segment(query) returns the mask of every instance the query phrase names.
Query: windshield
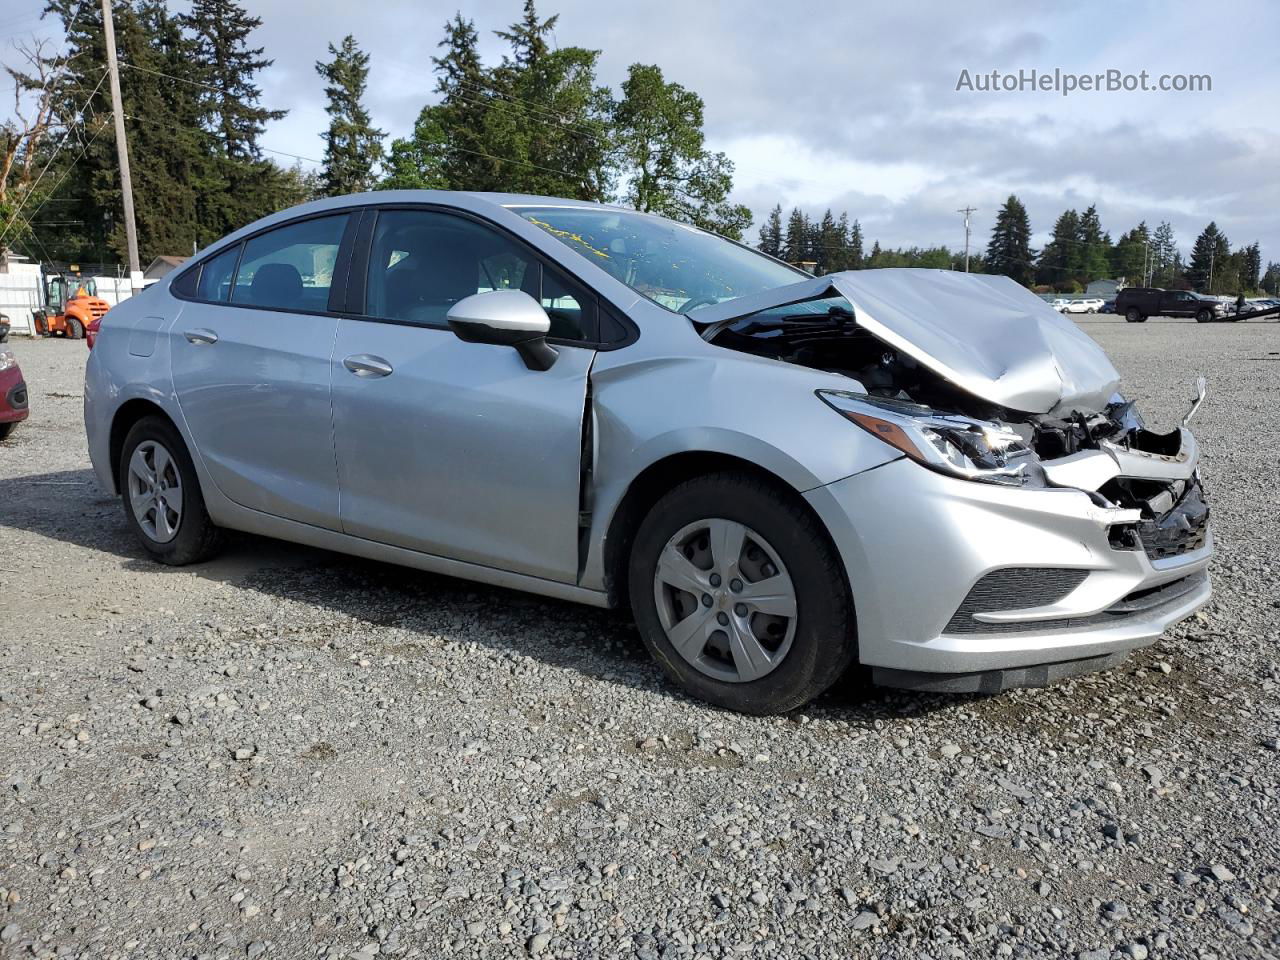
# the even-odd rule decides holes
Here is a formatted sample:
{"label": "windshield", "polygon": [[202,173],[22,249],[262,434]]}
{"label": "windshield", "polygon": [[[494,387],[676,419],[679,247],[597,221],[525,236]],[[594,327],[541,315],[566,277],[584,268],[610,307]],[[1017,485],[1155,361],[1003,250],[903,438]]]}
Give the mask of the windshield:
{"label": "windshield", "polygon": [[690,226],[649,214],[575,207],[514,207],[514,211],[645,297],[674,312],[692,313],[701,307],[792,283],[808,275],[725,239]]}

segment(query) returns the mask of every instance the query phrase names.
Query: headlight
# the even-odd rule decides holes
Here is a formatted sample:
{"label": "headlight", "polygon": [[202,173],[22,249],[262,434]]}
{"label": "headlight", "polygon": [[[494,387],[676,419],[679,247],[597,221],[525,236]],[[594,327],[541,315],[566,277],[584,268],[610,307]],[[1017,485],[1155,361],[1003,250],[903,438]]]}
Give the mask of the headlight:
{"label": "headlight", "polygon": [[6,350],[0,350],[0,372],[7,370],[13,367],[17,366],[17,360],[12,351]]}
{"label": "headlight", "polygon": [[1038,461],[1032,449],[1018,433],[1001,424],[950,414],[940,414],[925,406],[841,391],[821,390],[817,395],[840,414],[925,467],[954,476],[977,481],[1019,486],[1027,482],[1029,465]]}

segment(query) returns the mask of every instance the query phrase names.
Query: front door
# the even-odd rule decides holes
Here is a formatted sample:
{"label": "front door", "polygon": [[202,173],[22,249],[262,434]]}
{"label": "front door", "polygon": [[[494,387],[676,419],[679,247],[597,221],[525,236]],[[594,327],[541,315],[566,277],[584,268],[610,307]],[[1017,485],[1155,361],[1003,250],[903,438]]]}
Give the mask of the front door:
{"label": "front door", "polygon": [[339,530],[337,479],[333,447],[331,399],[331,359],[338,319],[326,312],[334,266],[348,217],[342,214],[306,220],[271,230],[209,260],[201,269],[195,301],[185,303],[170,331],[173,378],[179,404],[197,450],[218,490],[236,503],[268,514]]}
{"label": "front door", "polygon": [[542,300],[553,320],[552,334],[564,340],[594,338],[594,298],[556,278],[531,252],[486,225],[445,213],[422,210],[390,210],[379,213],[369,255],[364,319],[340,318],[333,358],[334,420],[343,530],[349,534],[446,557],[563,582],[575,582],[584,406],[594,348],[561,343],[557,361],[546,371],[530,371],[511,347],[462,342],[446,327],[448,307],[466,296],[491,289],[518,288]]}

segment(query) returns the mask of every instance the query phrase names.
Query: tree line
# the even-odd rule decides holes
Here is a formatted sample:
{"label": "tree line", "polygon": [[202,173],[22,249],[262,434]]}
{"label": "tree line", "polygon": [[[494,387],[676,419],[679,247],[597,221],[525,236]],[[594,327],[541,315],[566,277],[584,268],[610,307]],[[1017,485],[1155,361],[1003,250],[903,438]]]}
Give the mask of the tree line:
{"label": "tree line", "polygon": [[[312,198],[375,189],[439,188],[525,193],[621,203],[741,239],[753,220],[749,208],[731,201],[734,164],[704,144],[704,102],[695,92],[665,79],[659,66],[633,63],[617,92],[595,78],[601,51],[552,43],[558,16],[543,18],[530,0],[515,23],[494,32],[507,46],[499,61],[483,62],[476,23],[458,13],[446,23],[431,63],[435,101],[422,108],[409,135],[388,142],[365,105],[371,60],[350,35],[331,45],[315,67],[329,120],[316,170],[261,142],[266,125],[287,112],[264,102],[258,78],[274,62],[252,38],[261,21],[236,0],[192,0],[186,12],[174,12],[164,0],[118,0],[113,9],[142,257],[185,254],[269,213]],[[125,247],[121,194],[107,85],[103,25],[97,5],[76,0],[47,0],[46,14],[62,25],[64,44],[34,43],[5,68],[14,84],[14,116],[0,123],[0,252],[11,245],[39,260],[120,261]],[[1026,207],[1012,195],[1000,210],[985,253],[970,256],[969,270],[1001,273],[1042,290],[1078,291],[1094,279],[1111,277],[1227,293],[1280,287],[1280,264],[1269,263],[1264,274],[1257,243],[1234,250],[1214,223],[1205,228],[1184,264],[1168,222],[1152,231],[1142,222],[1114,240],[1102,228],[1096,207],[1061,214],[1044,249],[1033,251]],[[794,208],[785,220],[778,204],[760,227],[758,249],[818,272],[893,266],[964,269],[964,255],[947,247],[868,248],[858,219],[828,210],[818,219]]]}
{"label": "tree line", "polygon": [[1188,289],[1216,295],[1252,294],[1259,291],[1280,292],[1280,263],[1269,262],[1264,273],[1259,243],[1255,242],[1233,250],[1228,239],[1215,222],[1209,222],[1196,239],[1186,261],[1177,247],[1174,230],[1166,220],[1152,230],[1143,221],[1114,240],[1103,228],[1095,205],[1081,212],[1069,208],[1056,219],[1049,242],[1038,251],[1031,248],[1031,228],[1026,208],[1016,195],[1010,195],[999,210],[985,254],[985,268],[1046,292],[1082,292],[1091,281],[1102,279],[1123,279],[1127,285],[1149,285],[1175,289]]}
{"label": "tree line", "polygon": [[[619,202],[739,238],[752,221],[748,207],[732,203],[733,163],[704,145],[702,99],[651,65],[633,64],[618,93],[595,80],[600,51],[551,44],[557,16],[541,18],[533,0],[525,0],[521,19],[496,33],[509,48],[498,63],[483,63],[475,23],[458,14],[446,24],[432,64],[437,102],[424,106],[410,134],[388,144],[365,105],[371,59],[350,35],[328,47],[328,58],[316,63],[329,118],[322,161],[314,172],[262,143],[264,127],[287,112],[264,103],[257,77],[274,62],[251,39],[261,20],[235,0],[193,0],[189,12],[175,13],[164,0],[122,0],[113,10],[135,195],[139,246],[144,261],[161,254],[185,254],[259,217],[307,199],[374,189],[417,188],[495,190]],[[120,187],[105,72],[103,25],[96,5],[75,0],[48,0],[45,13],[61,23],[65,42],[57,51],[42,43],[24,48],[22,62],[5,67],[15,85],[15,116],[0,127],[0,251],[11,244],[41,260],[121,260],[125,248]]]}
{"label": "tree line", "polygon": [[[828,208],[820,219],[813,219],[798,208],[793,208],[783,226],[782,207],[775,204],[760,229],[757,250],[794,264],[804,264],[817,275],[839,271],[887,267],[913,267],[960,270],[965,266],[963,252],[955,252],[944,246],[883,249],[878,241],[873,241],[870,249],[865,251],[862,227],[857,219],[850,220],[847,211],[837,217]],[[983,260],[977,253],[969,257],[969,270],[983,273]]]}

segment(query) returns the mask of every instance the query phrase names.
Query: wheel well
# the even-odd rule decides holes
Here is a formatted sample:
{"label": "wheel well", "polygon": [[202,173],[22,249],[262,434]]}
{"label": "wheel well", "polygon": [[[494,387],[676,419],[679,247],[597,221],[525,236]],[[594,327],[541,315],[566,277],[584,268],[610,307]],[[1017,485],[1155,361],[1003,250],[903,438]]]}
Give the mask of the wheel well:
{"label": "wheel well", "polygon": [[693,451],[671,455],[652,464],[634,478],[613,514],[604,542],[605,585],[612,605],[621,608],[629,606],[627,569],[631,546],[641,522],[661,497],[681,483],[699,476],[728,471],[750,474],[763,480],[778,489],[780,496],[791,496],[814,516],[820,529],[826,533],[825,525],[795,488],[773,473],[748,460],[721,453]]}
{"label": "wheel well", "polygon": [[131,428],[140,420],[148,416],[160,416],[167,421],[172,422],[163,409],[151,401],[143,399],[132,399],[123,404],[116,413],[112,422],[109,438],[109,449],[111,474],[117,491],[120,491],[119,463],[125,440]]}

